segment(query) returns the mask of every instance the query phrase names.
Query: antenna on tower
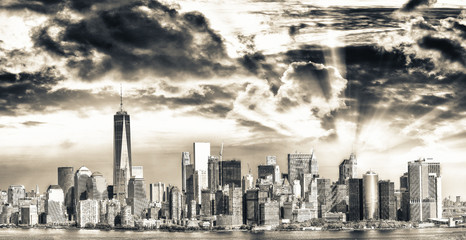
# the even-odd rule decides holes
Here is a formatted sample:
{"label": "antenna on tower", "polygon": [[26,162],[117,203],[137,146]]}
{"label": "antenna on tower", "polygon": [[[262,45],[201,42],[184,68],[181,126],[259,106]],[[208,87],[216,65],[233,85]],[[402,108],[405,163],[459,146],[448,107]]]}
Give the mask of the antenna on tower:
{"label": "antenna on tower", "polygon": [[120,82],[120,111],[123,112],[123,105],[122,90],[122,85]]}
{"label": "antenna on tower", "polygon": [[224,144],[222,141],[222,143],[219,155],[220,159],[220,161],[223,161],[223,148]]}

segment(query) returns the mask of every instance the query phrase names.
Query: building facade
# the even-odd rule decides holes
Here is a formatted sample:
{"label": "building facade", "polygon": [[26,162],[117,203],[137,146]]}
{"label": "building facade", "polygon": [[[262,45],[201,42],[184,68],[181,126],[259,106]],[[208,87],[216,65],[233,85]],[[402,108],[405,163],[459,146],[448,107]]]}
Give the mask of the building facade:
{"label": "building facade", "polygon": [[81,200],[85,200],[88,198],[87,195],[87,183],[88,179],[92,176],[92,173],[87,167],[83,166],[77,170],[75,176],[74,185],[75,183],[74,191],[75,189],[75,204],[76,204]]}
{"label": "building facade", "polygon": [[357,161],[356,157],[352,152],[350,156],[348,159],[344,159],[340,165],[339,166],[339,178],[338,183],[340,184],[344,184],[346,183],[348,179],[355,178],[357,177]]}
{"label": "building facade", "polygon": [[186,166],[191,164],[190,155],[190,153],[188,152],[182,152],[181,162],[182,176],[182,191],[185,193],[187,191],[186,186],[187,174],[186,170]]}
{"label": "building facade", "polygon": [[231,188],[232,187],[241,187],[241,161],[237,160],[231,160],[227,161],[224,161],[220,162],[221,176],[221,186],[223,187],[227,185]]}
{"label": "building facade", "polygon": [[59,185],[50,185],[47,190],[47,194],[45,207],[46,221],[47,224],[63,224],[67,222],[65,215],[64,196],[63,191]]}
{"label": "building facade", "polygon": [[114,158],[113,165],[113,191],[116,199],[123,204],[128,196],[128,184],[132,174],[131,140],[130,121],[130,114],[129,116],[125,110],[124,112],[121,101],[120,110],[114,116],[114,142],[113,146],[114,150],[113,154]]}
{"label": "building facade", "polygon": [[19,199],[21,199],[25,197],[26,195],[25,187],[22,185],[10,185],[8,189],[8,203],[11,204],[12,207],[19,207]]}
{"label": "building facade", "polygon": [[379,203],[378,174],[372,171],[369,171],[365,173],[367,174],[363,174],[363,207],[364,219],[369,220],[379,220]]}
{"label": "building facade", "polygon": [[148,207],[148,203],[146,195],[146,189],[144,181],[144,179],[142,178],[131,177],[131,178],[128,185],[128,200],[127,202],[130,207],[131,205],[131,211],[132,213],[135,217],[135,219],[139,219],[143,217],[143,213],[146,208]]}
{"label": "building facade", "polygon": [[86,200],[82,200],[78,202],[77,207],[77,216],[76,218],[77,226],[82,228],[87,226],[88,225],[95,226],[98,222],[99,224],[100,218],[99,201],[95,200],[88,199]]}
{"label": "building facade", "polygon": [[318,171],[317,160],[312,150],[312,153],[308,154],[304,153],[300,153],[288,154],[288,181],[292,184],[297,180],[301,180],[303,175],[303,174],[310,173],[314,175],[318,176]]}
{"label": "building facade", "polygon": [[408,163],[408,182],[410,203],[409,214],[409,220],[414,221],[424,222],[431,218],[442,218],[441,184],[440,167],[440,162],[435,162],[431,159],[420,159]]}
{"label": "building facade", "polygon": [[396,220],[396,203],[394,186],[394,182],[392,182],[388,180],[384,181],[379,181],[379,203],[380,219],[392,220]]}
{"label": "building facade", "polygon": [[363,179],[356,178],[352,178],[348,180],[349,194],[348,215],[348,221],[358,221],[363,220]]}
{"label": "building facade", "polygon": [[87,195],[88,199],[97,200],[103,200],[108,199],[108,192],[107,190],[108,186],[105,177],[99,172],[94,172],[87,180]]}
{"label": "building facade", "polygon": [[74,211],[73,211],[74,191],[74,168],[72,167],[59,167],[58,170],[58,184],[62,189],[64,193],[65,199],[65,205],[67,210],[67,214],[70,221]]}
{"label": "building facade", "polygon": [[166,191],[166,187],[165,183],[159,182],[155,183],[151,183],[150,186],[150,202],[155,203],[161,203],[167,201]]}

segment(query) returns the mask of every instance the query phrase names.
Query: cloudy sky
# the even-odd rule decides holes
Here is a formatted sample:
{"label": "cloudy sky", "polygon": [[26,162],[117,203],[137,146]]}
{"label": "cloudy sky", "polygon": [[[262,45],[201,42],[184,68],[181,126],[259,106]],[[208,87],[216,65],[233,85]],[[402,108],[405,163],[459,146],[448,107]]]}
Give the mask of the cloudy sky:
{"label": "cloudy sky", "polygon": [[342,1],[309,0],[305,1],[253,0],[220,1],[90,0],[8,0],[0,2],[0,189],[5,189],[11,184],[22,184],[31,190],[37,183],[42,190],[57,181],[56,171],[59,166],[87,167],[103,173],[108,183],[112,182],[113,115],[118,111],[120,83],[123,87],[124,108],[131,116],[133,165],[143,165],[146,183],[159,181],[180,185],[181,151],[191,151],[193,141],[206,141],[212,144],[212,154],[217,154],[224,141],[224,159],[241,159],[244,174],[250,166],[255,175],[259,163],[265,163],[265,155],[276,155],[283,172],[287,172],[286,153],[308,152],[314,147],[322,177],[337,180],[339,163],[353,151],[357,154],[360,175],[370,169],[376,171],[381,179],[390,179],[398,185],[399,176],[407,171],[407,162],[423,157],[432,157],[442,164],[444,196],[466,195],[466,189],[457,184],[466,181],[466,75],[466,4],[451,0],[372,1],[366,0]]}

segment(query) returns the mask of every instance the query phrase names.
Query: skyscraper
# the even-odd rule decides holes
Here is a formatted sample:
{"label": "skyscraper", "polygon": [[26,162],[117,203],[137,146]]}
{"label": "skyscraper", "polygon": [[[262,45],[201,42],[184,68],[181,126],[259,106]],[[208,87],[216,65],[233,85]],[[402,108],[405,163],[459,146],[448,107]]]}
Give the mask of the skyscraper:
{"label": "skyscraper", "polygon": [[74,190],[74,168],[72,167],[59,167],[58,170],[58,184],[62,189],[64,193],[65,199],[65,205],[67,209],[67,213],[70,218],[73,213],[73,202],[74,198],[73,194]]}
{"label": "skyscraper", "polygon": [[175,187],[171,187],[169,192],[170,192],[169,196],[170,196],[169,206],[170,210],[170,219],[179,220],[181,219],[183,206],[183,196],[181,192],[179,191],[178,187],[174,186]]}
{"label": "skyscraper", "polygon": [[321,218],[324,214],[330,210],[332,201],[331,197],[332,197],[331,187],[331,183],[330,179],[324,179],[318,178],[317,181],[317,188],[318,194],[317,192],[318,204],[318,217]]}
{"label": "skyscraper", "polygon": [[394,182],[388,181],[390,180],[384,180],[386,181],[381,180],[380,182],[379,180],[379,199],[380,219],[396,220],[396,202],[394,192]]}
{"label": "skyscraper", "polygon": [[408,172],[405,172],[400,178],[400,206],[398,217],[398,220],[404,221],[408,221],[409,219],[409,210],[410,206],[409,199],[409,176]]}
{"label": "skyscraper", "polygon": [[219,158],[216,156],[209,156],[208,161],[208,187],[210,191],[210,192],[215,193],[217,190],[220,183],[220,178],[219,173],[220,175],[219,164]]}
{"label": "skyscraper", "polygon": [[310,173],[317,176],[318,175],[318,171],[317,160],[315,157],[313,150],[310,154],[302,153],[300,153],[288,154],[288,181],[292,184],[297,180],[298,180],[302,179],[303,175],[303,174]]}
{"label": "skyscraper", "polygon": [[194,197],[198,204],[201,204],[201,191],[204,189],[208,189],[208,185],[206,186],[205,187],[203,183],[208,183],[208,176],[207,171],[203,170],[196,170],[194,173],[193,177],[194,183]]}
{"label": "skyscraper", "polygon": [[356,178],[357,174],[357,161],[356,157],[352,152],[349,158],[350,159],[344,159],[340,165],[339,166],[339,178],[338,183],[340,184],[344,184],[347,180],[352,178]]}
{"label": "skyscraper", "polygon": [[233,186],[237,187],[241,187],[241,161],[237,160],[230,160],[228,161],[221,161],[220,164],[221,174],[220,172],[221,180],[221,186],[224,187],[225,185],[229,185],[231,189]]}
{"label": "skyscraper", "polygon": [[[206,142],[194,142],[193,144],[194,160],[195,170],[204,170],[206,173],[208,170],[208,157],[211,156],[210,151],[210,143]],[[207,183],[206,186],[204,187],[207,187]]]}
{"label": "skyscraper", "polygon": [[19,199],[24,198],[26,194],[25,193],[25,187],[22,185],[10,185],[8,189],[8,203],[13,207],[19,207]]}
{"label": "skyscraper", "polygon": [[358,221],[363,220],[363,179],[355,178],[351,178],[348,183],[349,189],[349,204],[348,209],[349,207],[348,220],[351,221]]}
{"label": "skyscraper", "polygon": [[215,194],[210,191],[212,190],[206,189],[205,189],[201,191],[201,215],[206,216],[211,216],[214,214],[213,207],[215,200]]}
{"label": "skyscraper", "polygon": [[408,163],[408,182],[410,201],[410,206],[409,213],[411,221],[426,221],[430,218],[442,218],[441,186],[440,167],[440,163],[432,161],[432,159],[420,159]]}
{"label": "skyscraper", "polygon": [[60,186],[56,185],[50,185],[47,190],[47,197],[45,206],[46,220],[47,223],[59,224],[67,222],[66,221],[66,220],[64,212],[64,196],[63,191]]}
{"label": "skyscraper", "polygon": [[194,166],[193,164],[189,164],[185,166],[186,168],[186,193],[185,191],[186,197],[186,203],[189,204],[190,204],[192,200],[195,200],[195,188],[196,190],[195,183],[196,183],[195,180],[196,180],[194,174],[195,176]]}
{"label": "skyscraper", "polygon": [[272,176],[273,181],[275,177],[275,166],[273,165],[259,165],[258,168],[258,178],[261,179],[267,179],[267,176]]}
{"label": "skyscraper", "polygon": [[190,157],[190,156],[189,152],[182,152],[181,164],[182,170],[182,192],[185,193],[187,192],[186,186],[187,176],[186,166],[191,164]]}
{"label": "skyscraper", "polygon": [[165,183],[159,182],[157,183],[151,183],[150,186],[150,201],[154,203],[154,202],[161,203],[167,201],[167,199],[166,195],[167,195],[166,191],[166,187]]}
{"label": "skyscraper", "polygon": [[100,172],[94,172],[87,180],[87,195],[88,199],[97,200],[103,200],[108,199],[107,184],[106,180]]}
{"label": "skyscraper", "polygon": [[244,176],[243,175],[242,184],[242,190],[243,194],[246,193],[247,190],[254,188],[254,180],[252,175],[250,171],[249,172],[249,173]]}
{"label": "skyscraper", "polygon": [[408,172],[406,172],[401,176],[400,177],[400,190],[408,190],[409,186],[408,188],[409,182],[409,177]]}
{"label": "skyscraper", "polygon": [[83,166],[77,170],[75,176],[75,182],[74,180],[75,185],[74,190],[75,188],[75,207],[80,200],[86,200],[87,198],[87,181],[90,176],[91,178],[92,173],[87,167]]}
{"label": "skyscraper", "polygon": [[114,142],[113,183],[113,187],[115,198],[123,204],[128,195],[128,183],[132,174],[131,145],[130,122],[130,116],[123,109],[122,97],[121,96],[120,109],[114,116]]}
{"label": "skyscraper", "polygon": [[148,207],[148,202],[146,197],[146,193],[144,179],[142,178],[137,178],[133,176],[130,180],[128,186],[128,200],[127,205],[131,206],[131,210],[132,214],[136,216],[138,219],[142,217],[142,214],[144,210]]}
{"label": "skyscraper", "polygon": [[78,203],[77,207],[77,211],[76,222],[78,227],[85,227],[86,224],[92,224],[94,225],[98,223],[100,219],[99,208],[99,201],[95,200],[87,199],[89,200],[83,200]]}
{"label": "skyscraper", "polygon": [[378,186],[378,176],[375,172],[369,171],[365,173],[367,174],[363,174],[363,207],[364,219],[369,220],[375,220],[379,219],[379,204],[378,197],[379,199]]}

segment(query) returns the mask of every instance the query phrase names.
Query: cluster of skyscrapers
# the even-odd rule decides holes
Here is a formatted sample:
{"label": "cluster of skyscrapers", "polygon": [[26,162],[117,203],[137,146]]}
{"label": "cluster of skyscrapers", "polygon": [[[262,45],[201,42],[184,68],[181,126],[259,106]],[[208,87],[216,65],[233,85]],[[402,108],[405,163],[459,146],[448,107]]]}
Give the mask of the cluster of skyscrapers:
{"label": "cluster of skyscrapers", "polygon": [[114,116],[113,185],[108,185],[105,177],[100,172],[93,172],[84,166],[75,171],[73,167],[58,167],[58,185],[49,185],[46,194],[41,195],[38,189],[27,192],[22,185],[11,185],[7,191],[0,192],[0,224],[18,224],[35,225],[40,223],[52,225],[67,225],[76,223],[80,227],[103,225],[112,227],[117,226],[132,226],[139,224],[154,226],[163,223],[170,223],[188,226],[194,224],[209,226],[238,227],[242,225],[257,225],[276,226],[282,223],[303,222],[313,219],[320,218],[330,221],[352,221],[384,219],[422,222],[442,218],[441,185],[440,164],[430,159],[421,159],[408,163],[408,171],[400,177],[400,189],[395,190],[394,182],[387,180],[379,180],[377,173],[368,170],[360,179],[357,170],[357,158],[353,153],[339,165],[339,180],[335,182],[320,176],[317,159],[313,150],[308,153],[292,153],[287,155],[288,169],[286,173],[281,173],[276,156],[265,156],[265,163],[258,166],[256,181],[249,168],[248,174],[242,175],[241,160],[223,160],[223,143],[218,155],[211,155],[210,142],[193,142],[193,152],[181,152],[181,189],[161,182],[149,184],[149,197],[147,197],[142,166],[133,166],[131,155],[130,117],[122,107]]}

